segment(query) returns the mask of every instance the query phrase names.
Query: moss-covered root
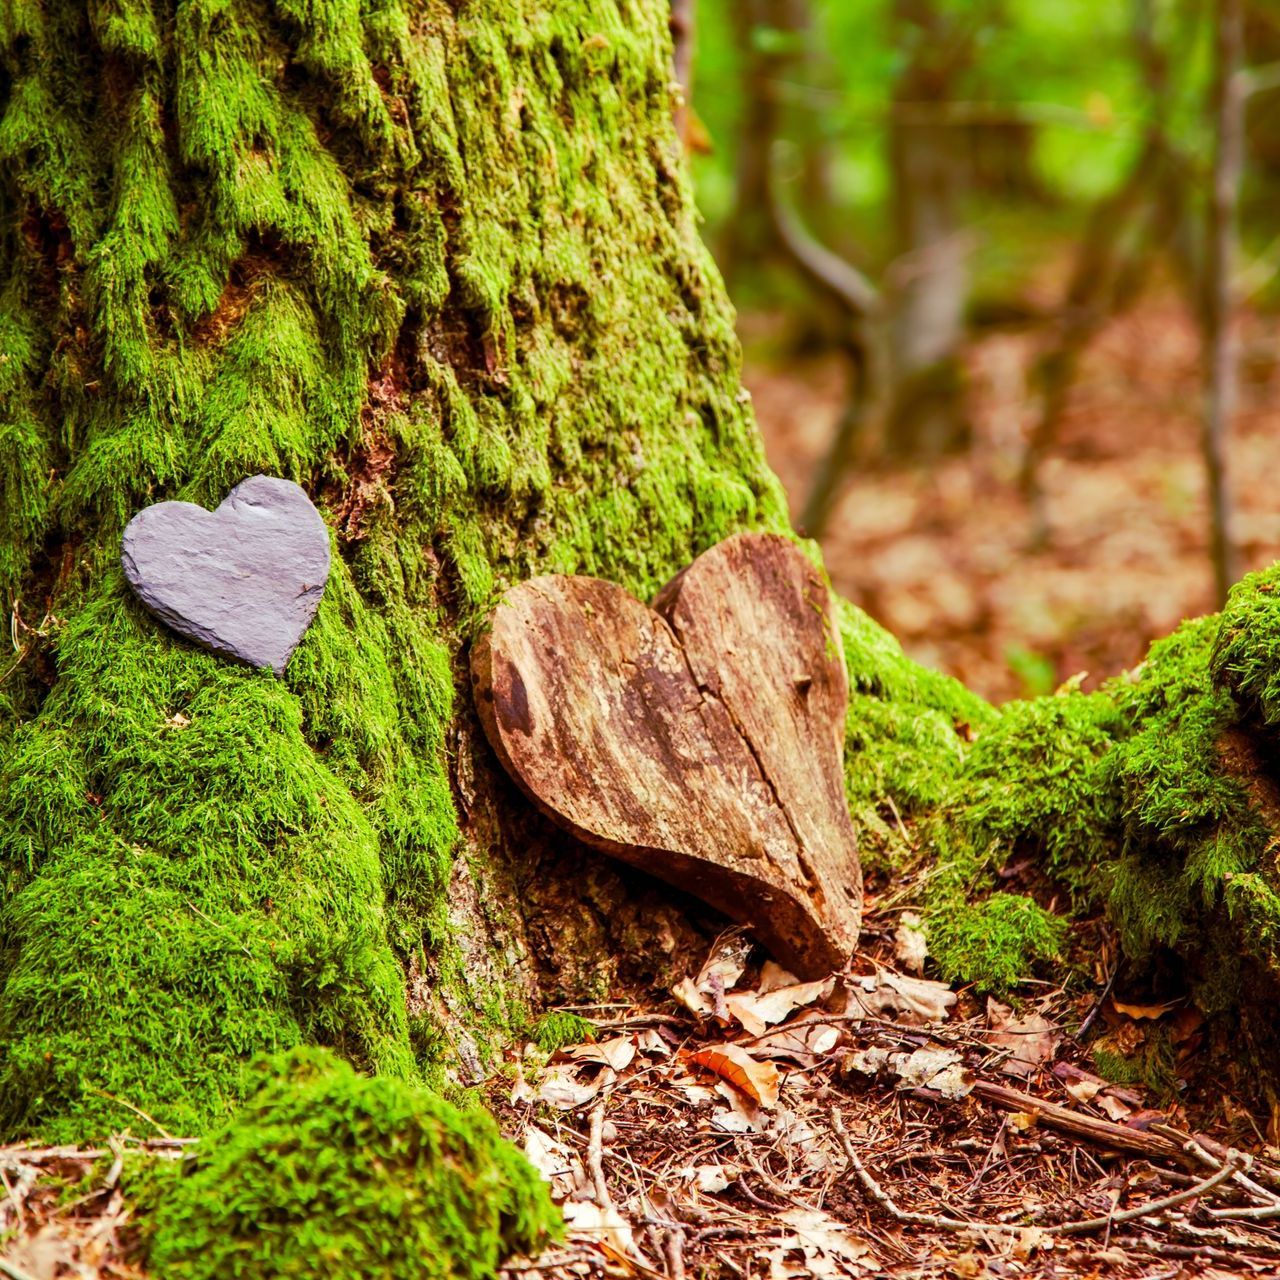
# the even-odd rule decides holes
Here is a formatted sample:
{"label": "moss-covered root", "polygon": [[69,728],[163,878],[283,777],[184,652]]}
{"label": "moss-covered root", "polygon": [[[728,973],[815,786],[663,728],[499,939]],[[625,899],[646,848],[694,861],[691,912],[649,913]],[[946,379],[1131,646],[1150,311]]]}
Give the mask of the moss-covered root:
{"label": "moss-covered root", "polygon": [[149,1269],[168,1280],[222,1280],[358,1276],[366,1280],[473,1280],[491,1277],[506,1256],[535,1250],[558,1230],[559,1216],[535,1170],[501,1138],[487,1113],[461,1111],[431,1093],[384,1078],[364,1078],[327,1051],[304,1048],[265,1062],[270,1078],[222,1131],[200,1142],[195,1156],[173,1183],[160,1190],[149,1242]]}

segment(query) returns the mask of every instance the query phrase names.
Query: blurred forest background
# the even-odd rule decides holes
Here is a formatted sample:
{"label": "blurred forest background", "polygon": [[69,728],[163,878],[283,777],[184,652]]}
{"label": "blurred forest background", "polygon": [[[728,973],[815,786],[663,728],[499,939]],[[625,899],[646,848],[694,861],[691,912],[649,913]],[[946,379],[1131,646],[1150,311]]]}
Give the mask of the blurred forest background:
{"label": "blurred forest background", "polygon": [[772,464],[786,485],[797,525],[821,540],[836,587],[895,631],[911,652],[997,699],[1044,693],[1085,671],[1084,687],[1139,661],[1148,644],[1185,617],[1212,611],[1235,576],[1280,557],[1280,0],[672,0],[678,77],[689,87],[681,123],[710,240],[738,308],[750,386]]}

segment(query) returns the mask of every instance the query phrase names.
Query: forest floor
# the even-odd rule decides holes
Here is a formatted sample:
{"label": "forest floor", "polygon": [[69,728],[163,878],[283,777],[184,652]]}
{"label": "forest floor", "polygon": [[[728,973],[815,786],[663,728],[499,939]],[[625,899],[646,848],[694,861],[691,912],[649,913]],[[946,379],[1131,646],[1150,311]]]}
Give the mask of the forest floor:
{"label": "forest floor", "polygon": [[[1280,1150],[1269,1144],[1223,1078],[1205,1070],[1213,1035],[1187,1003],[1129,1004],[1104,979],[1115,966],[1104,937],[1096,937],[1098,981],[1091,991],[1029,985],[1018,1009],[922,978],[923,941],[889,900],[872,899],[861,953],[842,979],[800,984],[771,965],[746,965],[734,934],[718,941],[697,974],[674,986],[674,1000],[589,1009],[596,1035],[547,1055],[529,1045],[492,1082],[489,1100],[505,1129],[549,1179],[569,1223],[566,1242],[504,1269],[504,1280],[564,1280],[603,1276],[691,1280],[826,1280],[882,1276],[902,1280],[1095,1277],[1104,1280],[1280,1276]],[[1091,1050],[1100,1040],[1134,1047],[1158,1039],[1168,1049],[1164,1082],[1115,1084],[1097,1075]]]}
{"label": "forest floor", "polygon": [[[1050,537],[1041,549],[1032,549],[1032,516],[1017,487],[1018,468],[1038,402],[1030,373],[1044,332],[997,333],[974,342],[967,353],[973,445],[966,453],[914,465],[880,465],[850,477],[821,544],[835,587],[898,635],[912,657],[949,672],[994,701],[1044,693],[1084,670],[1086,687],[1140,661],[1149,643],[1188,618],[1214,609],[1204,478],[1198,443],[1200,402],[1197,336],[1178,301],[1155,295],[1107,326],[1088,350],[1057,438],[1042,470]],[[796,514],[841,407],[846,375],[839,357],[781,360],[760,355],[778,328],[776,316],[745,315],[740,324],[748,354],[746,370],[771,465],[783,481]],[[1260,568],[1280,555],[1280,317],[1249,315],[1242,330],[1242,399],[1231,443],[1231,482],[1244,569]]]}

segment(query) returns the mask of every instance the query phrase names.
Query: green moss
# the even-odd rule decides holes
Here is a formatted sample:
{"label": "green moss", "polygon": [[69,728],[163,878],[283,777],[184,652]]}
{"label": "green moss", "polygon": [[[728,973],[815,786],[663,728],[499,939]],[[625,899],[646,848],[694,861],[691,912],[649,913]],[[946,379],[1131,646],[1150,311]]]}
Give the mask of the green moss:
{"label": "green moss", "polygon": [[[444,901],[460,836],[445,755],[460,650],[499,589],[542,568],[605,574],[647,595],[709,544],[744,526],[785,529],[784,507],[740,392],[731,314],[697,231],[671,127],[667,16],[662,3],[469,4],[462,19],[441,4],[228,6],[216,0],[100,5],[11,5],[0,18],[0,587],[52,615],[39,652],[0,683],[7,718],[0,735],[0,1123],[10,1135],[100,1136],[137,1106],[173,1131],[201,1132],[237,1107],[253,1055],[313,1042],[332,1046],[368,1072],[437,1078],[451,1038],[406,1019],[404,969],[412,956],[449,985],[452,1017],[510,1025],[518,996],[472,989]],[[335,565],[320,613],[282,683],[226,665],[172,638],[130,602],[115,565],[122,526],[141,504],[170,496],[211,504],[254,471],[292,476],[316,495],[334,531]],[[494,973],[511,967],[496,938]]]}
{"label": "green moss", "polygon": [[[1155,646],[1141,668],[1110,687],[1135,729],[1108,762],[1109,775],[1122,803],[1122,854],[1117,864],[1109,905],[1131,954],[1144,955],[1156,946],[1200,950],[1215,930],[1227,883],[1256,867],[1271,838],[1264,817],[1250,799],[1245,780],[1223,757],[1224,736],[1239,718],[1233,697],[1214,683],[1210,661],[1219,631],[1216,617],[1192,621]],[[1222,1002],[1211,993],[1215,983],[1234,981],[1214,965],[1198,976],[1203,1000],[1213,1005]]]}
{"label": "green moss", "polygon": [[1232,691],[1242,703],[1254,709],[1266,725],[1273,726],[1280,722],[1280,596],[1280,565],[1274,565],[1263,571],[1248,575],[1232,588],[1223,612],[1211,660],[1212,674],[1219,685]]}
{"label": "green moss", "polygon": [[391,1080],[363,1078],[328,1053],[305,1049],[260,1064],[266,1083],[246,1102],[233,1122],[199,1143],[177,1177],[158,1187],[159,1201],[149,1227],[148,1264],[155,1274],[178,1280],[219,1280],[236,1275],[261,1280],[340,1273],[389,1280],[447,1277],[487,1280],[509,1254],[534,1251],[559,1229],[559,1215],[535,1170],[500,1138],[488,1114],[462,1111],[428,1093]]}
{"label": "green moss", "polygon": [[1176,1050],[1168,1034],[1160,1028],[1152,1027],[1136,1050],[1123,1053],[1110,1038],[1104,1037],[1090,1050],[1094,1066],[1099,1075],[1111,1083],[1129,1085],[1141,1085],[1151,1090],[1158,1098],[1175,1096],[1178,1080]]}
{"label": "green moss", "polygon": [[1046,910],[1028,896],[997,892],[973,901],[955,900],[932,902],[927,922],[929,950],[942,972],[954,980],[972,982],[979,992],[1006,992],[1037,972],[1044,963],[1060,960],[1068,921]]}
{"label": "green moss", "polygon": [[589,1020],[571,1012],[553,1011],[540,1016],[531,1030],[531,1039],[544,1052],[550,1054],[565,1046],[593,1041],[596,1037],[596,1027]]}

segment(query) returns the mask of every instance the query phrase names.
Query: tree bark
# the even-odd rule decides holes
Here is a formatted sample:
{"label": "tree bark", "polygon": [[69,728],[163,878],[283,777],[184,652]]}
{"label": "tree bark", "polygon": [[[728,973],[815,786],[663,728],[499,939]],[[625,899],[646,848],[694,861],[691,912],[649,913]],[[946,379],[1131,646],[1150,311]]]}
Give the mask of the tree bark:
{"label": "tree bark", "polygon": [[970,16],[950,17],[928,0],[897,0],[894,9],[897,36],[910,50],[909,59],[896,84],[889,125],[889,165],[892,178],[892,204],[896,241],[889,290],[893,297],[891,325],[894,395],[887,443],[900,457],[928,457],[953,448],[967,437],[958,353],[969,290],[969,248],[963,230],[960,203],[968,181],[969,161],[960,135],[942,119],[942,108],[951,101],[971,56]]}
{"label": "tree bark", "polygon": [[1237,575],[1237,553],[1234,543],[1228,460],[1229,436],[1238,397],[1237,348],[1234,333],[1234,297],[1233,274],[1236,266],[1237,216],[1244,152],[1243,7],[1239,0],[1218,0],[1215,28],[1215,78],[1213,94],[1215,149],[1207,224],[1202,326],[1207,387],[1202,428],[1202,449],[1210,507],[1209,537],[1216,601],[1221,605]]}
{"label": "tree bark", "polygon": [[[6,16],[0,48],[9,85],[0,122],[0,565],[16,644],[0,688],[0,1132],[76,1142],[148,1118],[173,1133],[207,1133],[243,1107],[259,1054],[318,1045],[391,1086],[474,1079],[547,1000],[601,1000],[617,982],[678,974],[706,911],[580,845],[540,817],[503,773],[477,726],[467,669],[469,649],[504,589],[542,571],[598,575],[647,600],[700,552],[742,529],[790,532],[751,417],[725,292],[699,240],[672,124],[667,0],[391,5],[362,15],[347,6],[224,9],[196,0],[153,11],[50,2]],[[1269,580],[1245,584],[1224,617],[1189,624],[1136,673],[1091,696],[1070,693],[997,712],[950,680],[918,667],[865,615],[841,605],[838,634],[850,679],[845,782],[864,855],[883,874],[902,850],[896,814],[940,860],[928,905],[935,953],[953,976],[1036,953],[1046,913],[1027,898],[988,891],[1004,855],[1030,848],[1082,898],[1107,902],[1134,955],[1162,948],[1181,954],[1210,1008],[1265,1008],[1277,972],[1274,640],[1279,632]],[[123,525],[143,504],[174,496],[213,506],[244,477],[264,471],[302,482],[326,515],[335,556],[320,611],[282,679],[224,662],[168,635],[131,597],[118,564]],[[335,1076],[305,1098],[357,1089]]]}

